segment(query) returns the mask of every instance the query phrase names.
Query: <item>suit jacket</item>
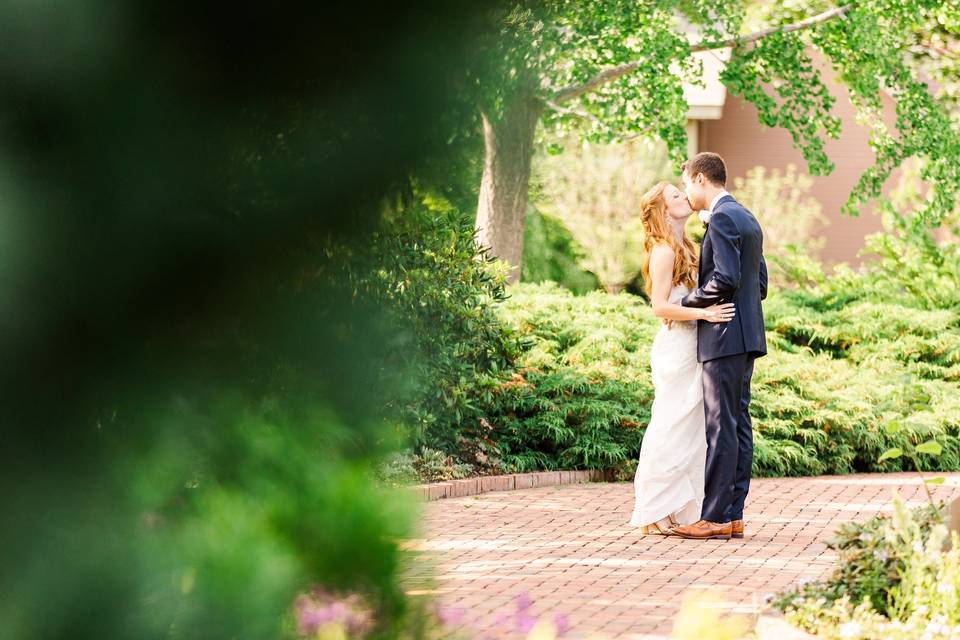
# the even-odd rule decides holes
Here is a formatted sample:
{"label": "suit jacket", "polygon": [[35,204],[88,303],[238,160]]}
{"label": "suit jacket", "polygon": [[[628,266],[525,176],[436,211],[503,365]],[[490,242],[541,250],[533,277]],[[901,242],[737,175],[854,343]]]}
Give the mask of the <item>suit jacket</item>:
{"label": "suit jacket", "polygon": [[705,234],[700,257],[698,288],[683,298],[681,304],[688,307],[704,308],[719,303],[734,302],[736,313],[734,319],[727,323],[714,323],[702,320],[698,322],[698,361],[703,362],[742,353],[767,354],[761,301],[767,296],[767,270],[762,250],[763,236],[759,223],[751,213],[728,194],[716,203]]}

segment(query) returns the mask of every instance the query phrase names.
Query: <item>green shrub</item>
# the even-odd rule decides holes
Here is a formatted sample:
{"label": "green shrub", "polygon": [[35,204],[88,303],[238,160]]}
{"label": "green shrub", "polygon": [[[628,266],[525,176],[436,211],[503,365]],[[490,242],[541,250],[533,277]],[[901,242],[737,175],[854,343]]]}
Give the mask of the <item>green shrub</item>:
{"label": "green shrub", "polygon": [[[756,364],[752,409],[755,433],[754,473],[759,476],[810,475],[912,468],[907,459],[876,463],[881,454],[889,448],[934,439],[944,447],[940,458],[919,460],[924,469],[960,469],[960,389],[955,378],[934,376],[930,372],[947,369],[954,352],[937,347],[953,339],[951,312],[904,308],[904,318],[883,324],[876,308],[860,302],[861,314],[840,308],[819,320],[799,293],[776,293],[769,302],[768,339],[771,353]],[[638,452],[653,395],[649,369],[649,347],[661,323],[642,299],[628,294],[613,296],[598,292],[578,297],[554,284],[513,286],[510,298],[499,306],[500,317],[525,341],[513,377],[479,398],[505,462],[518,470],[565,468],[612,468],[627,477]],[[901,349],[906,340],[916,341],[919,346],[907,355]],[[905,425],[893,434],[883,427],[894,421]]]}
{"label": "green shrub", "polygon": [[[902,461],[888,468],[877,464],[877,459],[888,448],[935,438],[944,445],[944,458],[937,461],[922,461],[926,468],[960,469],[960,405],[957,384],[913,378],[898,361],[879,359],[859,365],[807,350],[789,351],[774,348],[756,367],[751,413],[754,418],[755,440],[754,470],[763,475],[809,475],[901,469]],[[890,435],[883,426],[893,421],[904,422],[908,427],[902,432]]]}
{"label": "green shrub", "polygon": [[[411,441],[416,448],[425,447],[454,451],[462,435],[470,434],[480,415],[470,396],[486,385],[495,384],[495,376],[510,365],[516,349],[510,330],[501,323],[493,311],[494,304],[506,299],[505,276],[499,263],[485,256],[475,260],[474,222],[437,193],[416,191],[412,202],[392,206],[379,230],[370,237],[365,253],[345,263],[348,270],[331,274],[331,280],[349,279],[357,297],[382,307],[386,332],[393,336],[382,352],[382,386],[389,390],[382,399],[384,411],[413,428]],[[400,376],[387,380],[388,375]]]}
{"label": "green shrub", "polygon": [[555,284],[520,285],[511,289],[512,297],[499,307],[501,316],[525,341],[525,351],[517,362],[518,370],[511,379],[498,386],[490,397],[486,418],[493,427],[492,438],[497,442],[508,465],[520,471],[561,468],[611,468],[624,463],[638,451],[643,427],[648,420],[652,389],[645,367],[646,355],[636,348],[652,339],[655,328],[649,321],[648,309],[632,295],[611,296],[598,291],[578,298]]}
{"label": "green shrub", "polygon": [[[936,640],[955,637],[960,628],[960,539],[955,532],[951,539],[940,513],[942,506],[929,505],[909,511],[895,495],[893,516],[877,516],[862,524],[850,523],[842,525],[827,545],[838,553],[836,568],[827,579],[798,586],[778,596],[772,605],[786,613],[787,619],[822,638],[862,640],[878,638],[905,640],[922,637]],[[948,551],[944,548],[947,541],[952,542]]]}
{"label": "green shrub", "polygon": [[385,458],[375,469],[378,479],[385,484],[395,487],[426,482],[433,482],[464,478],[474,474],[474,469],[471,465],[456,461],[453,456],[443,452],[427,448],[423,448],[418,454],[410,451],[396,452]]}
{"label": "green shrub", "polygon": [[[140,516],[133,539],[146,555],[144,570],[151,575],[150,608],[127,613],[145,627],[168,619],[163,637],[216,637],[226,628],[241,627],[234,636],[277,637],[278,613],[288,610],[299,590],[318,581],[336,591],[361,591],[378,608],[383,633],[399,620],[406,608],[406,598],[399,584],[399,562],[402,552],[397,541],[410,533],[417,507],[408,496],[375,486],[365,459],[346,460],[336,455],[338,433],[353,433],[354,425],[340,423],[331,412],[312,415],[313,434],[295,429],[294,417],[282,415],[246,415],[227,403],[209,423],[184,410],[161,417],[163,421],[182,419],[201,431],[193,437],[161,439],[144,457],[114,471],[128,480],[133,498],[131,505]],[[229,607],[242,608],[250,617],[243,622],[227,621],[203,612],[224,611]],[[16,627],[17,618],[38,612],[20,611],[4,619]],[[160,588],[162,582],[173,582],[178,588],[169,590]]]}
{"label": "green shrub", "polygon": [[807,346],[816,351],[859,364],[880,360],[895,360],[904,364],[910,372],[927,379],[960,380],[960,309],[922,309],[881,300],[855,300],[837,304],[808,292],[788,291],[771,299],[765,305],[765,318],[768,329],[774,331],[794,345]]}
{"label": "green shrub", "polygon": [[576,293],[581,294],[595,290],[600,286],[597,277],[579,266],[578,259],[582,251],[569,231],[555,218],[545,215],[535,208],[529,207],[525,221],[521,281],[532,283],[548,281],[556,282]]}
{"label": "green shrub", "polygon": [[794,345],[801,345],[859,365],[884,360],[895,360],[904,364],[908,372],[926,379],[960,381],[960,242],[936,242],[926,230],[914,228],[907,217],[897,212],[887,203],[883,217],[884,232],[867,237],[866,252],[873,255],[857,272],[842,264],[827,275],[819,263],[795,249],[771,259],[789,288],[765,303],[766,326]]}

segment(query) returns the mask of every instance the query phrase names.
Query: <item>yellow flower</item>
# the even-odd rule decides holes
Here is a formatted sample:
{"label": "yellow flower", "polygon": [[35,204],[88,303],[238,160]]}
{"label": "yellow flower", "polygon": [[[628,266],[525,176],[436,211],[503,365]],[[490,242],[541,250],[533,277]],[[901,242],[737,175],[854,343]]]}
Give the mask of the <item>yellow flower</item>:
{"label": "yellow flower", "polygon": [[702,591],[688,591],[684,596],[681,608],[675,619],[671,636],[672,640],[697,640],[708,637],[712,640],[736,640],[741,638],[750,630],[750,624],[744,616],[721,614],[724,607],[722,598],[713,592],[704,590]]}
{"label": "yellow flower", "polygon": [[339,622],[329,622],[319,626],[317,629],[315,638],[318,640],[347,640],[347,636],[345,628],[343,624]]}
{"label": "yellow flower", "polygon": [[533,627],[528,634],[526,640],[556,640],[556,629],[553,623],[548,620],[539,620]]}

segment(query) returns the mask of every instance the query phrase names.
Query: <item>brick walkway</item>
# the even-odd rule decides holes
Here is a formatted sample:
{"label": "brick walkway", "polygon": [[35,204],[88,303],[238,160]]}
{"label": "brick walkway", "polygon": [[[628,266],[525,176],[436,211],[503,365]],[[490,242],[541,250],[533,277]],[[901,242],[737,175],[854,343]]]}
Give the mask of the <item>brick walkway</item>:
{"label": "brick walkway", "polygon": [[[421,537],[405,545],[413,551],[404,568],[406,586],[410,594],[433,594],[449,610],[465,609],[465,625],[475,637],[503,635],[504,615],[515,612],[517,598],[529,593],[533,615],[551,619],[559,613],[569,617],[572,637],[594,636],[641,639],[668,638],[682,594],[690,588],[716,587],[732,610],[750,613],[759,611],[764,596],[805,579],[819,578],[830,570],[835,557],[822,544],[840,522],[865,519],[888,509],[894,488],[913,505],[926,500],[916,473],[754,480],[745,513],[747,532],[745,540],[695,541],[642,535],[627,523],[633,504],[633,485],[625,483],[598,483],[529,489],[442,500],[423,505]],[[933,488],[938,499],[960,495],[960,474],[949,474],[946,484]]]}

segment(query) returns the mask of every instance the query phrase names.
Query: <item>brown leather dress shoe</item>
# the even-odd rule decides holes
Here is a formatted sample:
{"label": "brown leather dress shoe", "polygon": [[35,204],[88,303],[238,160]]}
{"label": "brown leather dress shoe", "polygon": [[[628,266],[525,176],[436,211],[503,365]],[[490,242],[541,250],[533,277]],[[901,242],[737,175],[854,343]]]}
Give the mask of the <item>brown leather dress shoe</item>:
{"label": "brown leather dress shoe", "polygon": [[740,520],[734,520],[731,522],[732,530],[731,534],[732,538],[744,538],[744,522],[741,518]]}
{"label": "brown leather dress shoe", "polygon": [[688,539],[722,539],[727,540],[731,538],[732,534],[732,526],[730,522],[724,523],[716,523],[703,520],[701,520],[693,524],[674,527],[670,530],[676,535]]}

